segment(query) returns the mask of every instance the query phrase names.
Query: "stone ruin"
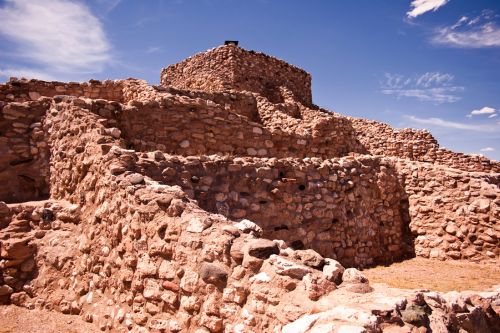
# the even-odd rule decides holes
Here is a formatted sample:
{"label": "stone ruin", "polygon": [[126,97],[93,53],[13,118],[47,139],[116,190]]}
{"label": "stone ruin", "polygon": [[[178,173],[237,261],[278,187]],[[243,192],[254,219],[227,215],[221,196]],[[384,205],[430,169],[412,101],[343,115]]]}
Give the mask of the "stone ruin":
{"label": "stone ruin", "polygon": [[[386,264],[416,256],[435,259],[499,262],[500,163],[480,156],[457,153],[441,148],[429,132],[411,129],[396,130],[383,123],[343,116],[312,104],[311,76],[301,69],[264,54],[226,44],[163,69],[159,87],[135,79],[65,83],[13,78],[0,86],[0,234],[0,303],[77,314],[103,331],[164,332],[383,332],[460,332],[489,332],[499,328],[499,317],[490,304],[498,301],[500,292],[479,296],[442,295],[434,292],[390,296],[391,290],[374,291],[358,268]],[[417,321],[404,314],[413,307],[433,309]],[[346,306],[356,294],[367,298],[364,308]]]}

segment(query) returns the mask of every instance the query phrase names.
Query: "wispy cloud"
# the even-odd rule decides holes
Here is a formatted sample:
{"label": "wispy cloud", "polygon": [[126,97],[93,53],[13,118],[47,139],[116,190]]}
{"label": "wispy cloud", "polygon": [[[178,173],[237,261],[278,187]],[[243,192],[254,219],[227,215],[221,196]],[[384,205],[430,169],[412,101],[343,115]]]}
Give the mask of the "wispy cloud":
{"label": "wispy cloud", "polygon": [[469,118],[479,115],[489,115],[488,119],[489,118],[492,118],[496,116],[496,109],[486,106],[480,109],[476,109],[471,112],[466,116]]}
{"label": "wispy cloud", "polygon": [[479,150],[482,152],[492,152],[496,150],[492,147],[486,147]]}
{"label": "wispy cloud", "polygon": [[17,68],[3,69],[4,72],[27,72],[32,74],[43,73],[50,76],[69,78],[76,77],[80,74],[101,72],[106,64],[111,60],[110,52],[111,46],[107,39],[101,23],[84,4],[75,1],[63,0],[46,0],[42,2],[25,0],[7,0],[0,9],[0,33],[13,42],[14,46],[14,59],[30,64],[29,68]]}
{"label": "wispy cloud", "polygon": [[159,47],[149,47],[146,51],[147,54],[150,54],[155,53],[160,51],[162,49]]}
{"label": "wispy cloud", "polygon": [[420,118],[413,116],[404,116],[412,122],[417,124],[448,128],[455,129],[475,131],[488,132],[496,132],[500,130],[498,126],[489,125],[485,125],[477,124],[479,125],[472,124],[468,124],[450,121],[439,118]]}
{"label": "wispy cloud", "polygon": [[20,68],[12,68],[6,67],[8,68],[0,68],[0,77],[14,77],[35,78],[50,81],[56,80],[56,78],[49,73],[43,71],[35,70],[28,68],[18,67]]}
{"label": "wispy cloud", "polygon": [[104,9],[106,13],[110,12],[116,8],[122,1],[123,0],[93,0],[98,6]]}
{"label": "wispy cloud", "polygon": [[471,18],[463,15],[454,25],[437,28],[432,39],[434,43],[452,47],[467,48],[475,48],[500,47],[500,27],[495,20],[499,17],[489,10],[485,10],[479,16]]}
{"label": "wispy cloud", "polygon": [[427,72],[422,75],[413,77],[409,77],[398,74],[385,73],[385,79],[381,83],[381,91],[383,94],[396,96],[398,98],[406,97],[415,98],[421,101],[432,102],[437,104],[444,103],[454,103],[462,98],[457,94],[465,89],[463,87],[453,84],[454,76],[450,74],[437,72]]}
{"label": "wispy cloud", "polygon": [[431,11],[435,11],[439,8],[445,5],[450,0],[413,0],[410,5],[411,6],[411,10],[407,12],[407,16],[411,18],[414,18],[427,12]]}

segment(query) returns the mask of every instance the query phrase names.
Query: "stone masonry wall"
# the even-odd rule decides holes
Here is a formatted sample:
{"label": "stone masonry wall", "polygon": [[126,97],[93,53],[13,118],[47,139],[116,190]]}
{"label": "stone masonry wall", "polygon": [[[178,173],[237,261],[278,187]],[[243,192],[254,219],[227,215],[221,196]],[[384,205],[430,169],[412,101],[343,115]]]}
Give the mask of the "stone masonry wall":
{"label": "stone masonry wall", "polygon": [[[160,150],[171,154],[188,155],[212,154],[246,156],[275,157],[302,157],[311,156],[328,158],[338,156],[343,156],[357,147],[353,148],[355,140],[352,135],[352,129],[343,119],[330,119],[318,124],[313,130],[284,132],[280,130],[272,131],[260,123],[254,122],[238,113],[232,111],[231,105],[227,108],[210,100],[179,95],[165,94],[157,100],[144,102],[135,101],[124,107],[122,111],[117,114],[118,125],[124,136],[135,149],[142,150]],[[325,137],[324,132],[330,134]]]}
{"label": "stone masonry wall", "polygon": [[191,57],[179,63],[163,69],[161,75],[161,84],[167,86],[171,85],[175,87],[186,89],[195,89],[209,91],[223,91],[230,90],[249,91],[260,94],[273,102],[280,102],[282,98],[279,88],[283,86],[289,89],[294,95],[296,100],[307,106],[312,105],[311,78],[309,74],[300,68],[290,65],[283,61],[258,52],[250,51],[230,45],[219,47]]}
{"label": "stone masonry wall", "polygon": [[52,97],[59,95],[67,95],[97,99],[104,99],[112,101],[118,101],[122,100],[123,80],[108,80],[104,81],[92,80],[88,82],[81,83],[73,82],[68,83],[53,81],[52,82],[37,80],[30,80],[13,78],[4,84],[0,84],[0,101],[17,102],[23,102],[33,100],[38,100],[41,96]]}
{"label": "stone masonry wall", "polygon": [[405,193],[399,185],[393,168],[378,158],[365,157],[358,159],[349,158],[328,160],[310,159],[301,160],[287,159],[282,160],[251,158],[190,157],[184,158],[166,155],[156,152],[138,158],[135,171],[145,174],[162,183],[179,186],[199,203],[203,209],[235,219],[249,218],[263,228],[265,237],[272,239],[282,239],[296,249],[311,248],[326,256],[338,259],[343,264],[349,266],[364,266],[390,262],[412,254],[407,226],[409,219]]}
{"label": "stone masonry wall", "polygon": [[415,252],[417,256],[442,260],[447,259],[454,259],[483,260],[489,258],[496,259],[500,254],[500,240],[498,236],[500,232],[500,198],[497,193],[500,185],[500,174],[471,173],[439,166],[434,166],[428,163],[421,163],[404,160],[397,160],[397,166],[398,172],[401,176],[401,181],[409,198],[409,211],[411,219],[410,227],[415,237]]}
{"label": "stone masonry wall", "polygon": [[[14,217],[7,226],[0,226],[0,279],[1,303],[7,296],[8,302],[29,308],[41,308],[80,315],[103,330],[118,330],[191,332],[201,327],[212,332],[235,329],[251,332],[267,331],[296,319],[312,308],[312,302],[335,288],[335,284],[324,276],[321,270],[325,259],[313,253],[295,251],[278,242],[263,239],[235,227],[223,216],[204,212],[177,187],[160,184],[132,170],[136,152],[120,148],[124,141],[111,134],[112,123],[97,115],[95,103],[80,99],[56,100],[45,124],[54,153],[52,160],[52,197],[71,201],[61,211],[51,202],[35,208],[27,204],[7,207],[7,215]],[[289,297],[305,297],[299,307],[282,302],[284,293]],[[23,238],[5,239],[8,234],[21,226],[26,229]],[[4,206],[0,206],[0,218],[4,217]],[[286,315],[278,315],[286,309]]]}
{"label": "stone masonry wall", "polygon": [[0,189],[0,200],[8,203],[42,199],[49,197],[49,158],[50,152],[45,133],[42,129],[43,118],[50,105],[49,100],[43,100],[27,102],[13,102],[6,104],[0,99],[0,181],[2,185]]}
{"label": "stone masonry wall", "polygon": [[500,162],[494,161],[479,155],[470,155],[451,151],[440,147],[435,138],[427,131],[418,130],[406,128],[404,129],[393,129],[389,125],[379,122],[356,118],[348,117],[352,122],[352,126],[356,129],[358,140],[374,155],[393,156],[418,161],[435,163],[466,171],[477,172],[500,172]]}

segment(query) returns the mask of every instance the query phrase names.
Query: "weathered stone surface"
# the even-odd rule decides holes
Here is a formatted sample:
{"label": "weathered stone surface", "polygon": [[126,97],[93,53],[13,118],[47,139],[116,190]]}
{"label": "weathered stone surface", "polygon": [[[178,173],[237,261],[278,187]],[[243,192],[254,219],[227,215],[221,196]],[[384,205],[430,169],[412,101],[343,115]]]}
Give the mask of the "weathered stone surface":
{"label": "weathered stone surface", "polygon": [[272,263],[275,268],[276,273],[298,279],[302,279],[305,275],[310,273],[311,269],[307,267],[274,255],[270,258]]}
{"label": "weathered stone surface", "polygon": [[265,239],[255,239],[257,240],[252,240],[247,244],[247,248],[248,254],[254,257],[262,259],[268,259],[271,255],[275,254],[279,254],[279,250],[276,244],[272,241]]}
{"label": "weathered stone surface", "polygon": [[345,270],[345,268],[337,261],[329,258],[325,258],[325,265],[323,266],[323,270],[322,270],[325,277],[329,280],[338,284],[342,283],[342,276]]}
{"label": "weathered stone surface", "polygon": [[218,285],[223,285],[227,282],[228,274],[226,268],[219,264],[207,263],[203,263],[200,270],[200,277],[207,283]]}
{"label": "weathered stone surface", "polygon": [[251,233],[255,235],[256,236],[261,236],[263,231],[262,228],[250,220],[244,219],[241,221],[234,225],[241,231],[245,233]]}

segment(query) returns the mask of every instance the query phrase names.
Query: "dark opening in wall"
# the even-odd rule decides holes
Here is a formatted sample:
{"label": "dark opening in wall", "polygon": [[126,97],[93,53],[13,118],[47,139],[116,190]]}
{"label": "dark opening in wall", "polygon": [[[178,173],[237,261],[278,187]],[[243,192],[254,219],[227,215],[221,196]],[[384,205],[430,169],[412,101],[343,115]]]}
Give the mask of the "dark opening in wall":
{"label": "dark opening in wall", "polygon": [[305,248],[305,247],[304,243],[300,240],[296,240],[294,241],[290,244],[291,248],[293,248],[295,250],[300,250]]}
{"label": "dark opening in wall", "polygon": [[335,219],[332,219],[332,224],[338,224],[339,220],[337,218],[333,218]]}
{"label": "dark opening in wall", "polygon": [[53,211],[49,209],[44,209],[42,212],[42,220],[45,222],[50,222],[54,221],[55,217]]}
{"label": "dark opening in wall", "polygon": [[274,227],[274,231],[285,230],[289,230],[288,226],[284,225],[279,225],[281,226]]}
{"label": "dark opening in wall", "polygon": [[196,176],[192,176],[191,178],[191,182],[194,183],[198,183],[200,180],[200,178]]}
{"label": "dark opening in wall", "polygon": [[260,204],[262,205],[267,204],[267,201],[265,200],[260,200],[259,203]]}
{"label": "dark opening in wall", "polygon": [[285,173],[282,171],[279,172],[279,177],[280,179],[285,177]]}
{"label": "dark opening in wall", "polygon": [[307,187],[303,184],[300,184],[298,187],[298,188],[300,191],[304,191],[306,188]]}

